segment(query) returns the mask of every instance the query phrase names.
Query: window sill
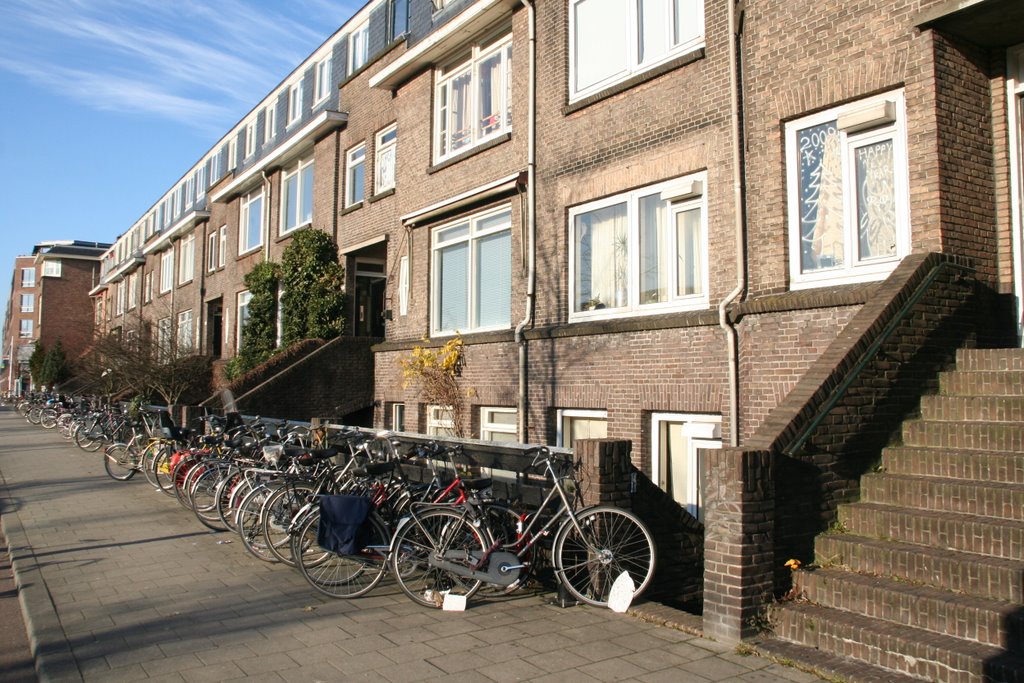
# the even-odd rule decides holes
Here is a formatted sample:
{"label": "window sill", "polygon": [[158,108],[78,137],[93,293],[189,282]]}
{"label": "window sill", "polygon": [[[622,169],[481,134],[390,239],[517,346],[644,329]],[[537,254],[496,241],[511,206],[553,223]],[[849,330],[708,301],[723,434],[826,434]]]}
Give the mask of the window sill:
{"label": "window sill", "polygon": [[669,61],[647,70],[634,75],[605,89],[569,103],[561,109],[564,116],[568,116],[601,101],[657,78],[665,74],[704,58],[705,54],[705,47],[700,47],[683,54]]}
{"label": "window sill", "polygon": [[450,157],[427,168],[427,174],[432,174],[450,167],[463,161],[468,158],[496,147],[510,140],[512,135],[511,132],[507,132],[492,139],[473,147],[452,157]]}
{"label": "window sill", "polygon": [[376,202],[391,196],[395,194],[396,190],[394,187],[384,190],[380,192],[369,197],[368,202],[372,204]]}
{"label": "window sill", "polygon": [[355,203],[342,209],[339,214],[340,216],[344,216],[355,212],[363,207],[363,200]]}

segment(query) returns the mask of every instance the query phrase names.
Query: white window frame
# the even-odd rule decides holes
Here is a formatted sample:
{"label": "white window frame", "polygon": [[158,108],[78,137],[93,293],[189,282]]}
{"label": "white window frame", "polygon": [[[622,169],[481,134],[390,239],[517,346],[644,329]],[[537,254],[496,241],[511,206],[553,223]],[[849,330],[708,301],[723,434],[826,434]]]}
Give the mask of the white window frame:
{"label": "white window frame", "polygon": [[23,313],[30,313],[35,311],[34,303],[35,297],[34,293],[24,293],[20,295],[20,311]]}
{"label": "white window frame", "polygon": [[[651,315],[673,311],[700,310],[708,308],[710,280],[709,269],[708,216],[705,185],[707,173],[700,172],[570,208],[568,226],[569,258],[569,322],[597,319]],[[577,272],[576,218],[585,214],[624,203],[626,207],[627,253],[625,302],[605,301],[590,309],[577,300]],[[676,258],[669,258],[669,270],[667,275],[667,300],[645,303],[641,301],[641,250],[640,199],[660,194],[664,211],[666,246],[669,254],[676,254]],[[700,230],[699,247],[701,251],[700,293],[679,295],[676,291],[679,262],[676,223],[678,215],[693,210],[700,210]],[[682,198],[671,196],[681,186],[688,188]]]}
{"label": "white window frame", "polygon": [[195,237],[193,232],[181,239],[179,246],[179,261],[178,284],[184,284],[193,280],[194,276],[195,252]]}
{"label": "white window frame", "polygon": [[441,436],[443,437],[455,435],[455,422],[452,408],[447,406],[435,405],[428,405],[426,412],[426,434],[433,436]]}
{"label": "white window frame", "polygon": [[125,281],[123,280],[117,283],[115,291],[115,315],[119,316],[124,315],[126,303],[126,296]]}
{"label": "white window frame", "polygon": [[207,252],[207,272],[216,272],[218,265],[218,248],[219,242],[217,230],[209,233],[208,237]]}
{"label": "white window frame", "polygon": [[392,404],[391,409],[391,429],[394,431],[405,431],[405,420],[406,408],[405,404],[400,402]]}
{"label": "white window frame", "polygon": [[[666,35],[666,52],[647,59],[640,55],[641,11],[640,3],[636,0],[569,0],[569,103],[576,102],[626,80],[631,77],[645,72],[705,45],[704,0],[682,0],[681,4],[689,5],[688,9],[691,13],[690,21],[686,24],[690,29],[688,33],[678,36]],[[578,8],[585,3],[594,1],[615,3],[626,17],[610,12],[602,12],[601,16],[606,18],[610,25],[603,29],[597,40],[603,50],[623,49],[626,53],[619,69],[592,83],[578,85],[577,80],[578,75],[577,56],[581,51],[577,29],[578,21]],[[663,18],[658,24],[671,34],[676,20],[674,2],[665,2]]]}
{"label": "white window frame", "polygon": [[226,265],[227,253],[227,225],[223,225],[219,230],[218,264],[218,267],[222,268]]}
{"label": "white window frame", "polygon": [[26,288],[30,288],[35,287],[36,276],[36,272],[35,268],[21,268],[21,287]]}
{"label": "white window frame", "polygon": [[608,415],[607,410],[581,409],[559,409],[556,413],[557,424],[556,425],[556,442],[559,447],[569,447],[565,445],[565,436],[564,423],[566,418],[581,418],[593,420],[604,420],[607,424],[608,420]]}
{"label": "white window frame", "polygon": [[[345,207],[351,207],[362,202],[364,198],[366,189],[366,146],[364,142],[347,151],[346,157]],[[358,197],[355,196],[354,189],[354,177],[357,171],[362,172],[362,195]]]}
{"label": "white window frame", "polygon": [[409,257],[407,255],[400,257],[399,270],[398,297],[399,303],[399,315],[404,316],[408,314],[409,292],[409,273]]}
{"label": "white window frame", "polygon": [[[518,437],[518,412],[516,408],[484,406],[480,408],[480,439],[486,441],[498,441],[494,438],[495,434],[502,434],[511,435],[513,439],[504,439],[499,441],[517,441]],[[495,414],[512,415],[514,419],[511,425],[503,423],[497,423],[492,419]]]}
{"label": "white window frame", "polygon": [[[888,276],[910,251],[910,218],[908,164],[906,148],[906,120],[903,91],[899,90],[861,100],[789,122],[785,127],[790,287],[794,290],[881,280]],[[797,138],[800,131],[836,120],[841,157],[843,218],[844,262],[841,266],[802,272],[802,222],[799,185],[801,145]],[[863,146],[886,141],[892,141],[896,234],[895,254],[858,261],[856,253],[859,235],[856,222],[856,193],[854,187],[855,162],[853,151]],[[884,115],[873,120],[863,118],[887,111],[892,111],[893,121]]]}
{"label": "white window frame", "polygon": [[[313,223],[314,197],[312,189],[315,185],[315,173],[314,158],[303,160],[299,160],[293,168],[283,175],[281,194],[281,213],[279,227],[279,234],[284,235]],[[289,205],[287,186],[293,180],[296,184],[296,192],[297,202],[295,207]],[[311,185],[309,196],[308,218],[304,218],[304,213],[303,199],[306,195],[307,184]],[[290,229],[287,225],[290,218],[294,222]],[[306,174],[307,170],[309,174],[307,178]]]}
{"label": "white window frame", "polygon": [[[707,414],[675,413],[656,412],[651,414],[651,446],[652,480],[661,490],[668,491],[661,460],[662,440],[662,426],[668,423],[682,423],[684,432],[689,439],[688,484],[687,491],[681,493],[682,498],[681,505],[695,518],[702,519],[702,492],[700,488],[700,475],[702,464],[699,449],[718,449],[722,448],[721,423],[721,415]],[[680,494],[675,494],[678,501]]]}
{"label": "white window frame", "polygon": [[195,174],[195,194],[197,202],[205,196],[207,183],[206,172],[206,161],[204,160],[203,164],[198,168]]}
{"label": "white window frame", "polygon": [[[434,116],[434,134],[433,147],[435,163],[454,157],[511,131],[511,82],[512,36],[510,31],[491,42],[478,43],[471,47],[468,58],[435,70]],[[499,89],[501,104],[496,107],[500,118],[496,129],[484,133],[477,130],[480,122],[479,68],[484,62],[496,54],[502,54],[501,85]],[[454,118],[451,114],[452,83],[468,74],[470,75],[469,90],[469,111],[467,115],[469,142],[456,148],[452,148],[451,135]]]}
{"label": "white window frame", "polygon": [[153,298],[153,291],[154,275],[153,271],[147,271],[144,277],[143,296],[143,303],[150,303]]}
{"label": "white window frame", "polygon": [[177,324],[176,335],[177,351],[179,356],[190,354],[194,349],[195,341],[194,318],[193,311],[191,309],[180,312],[177,317]]}
{"label": "white window frame", "polygon": [[173,288],[174,278],[174,251],[171,247],[162,253],[160,259],[160,274],[159,293],[164,294],[168,292]]}
{"label": "white window frame", "polygon": [[138,282],[139,276],[138,272],[132,272],[127,279],[127,309],[132,310],[136,308],[138,304]]}
{"label": "white window frame", "polygon": [[48,259],[43,261],[42,276],[45,277],[61,277],[62,273],[62,261],[59,259]]}
{"label": "white window frame", "polygon": [[228,143],[228,149],[227,153],[228,157],[226,167],[227,171],[233,171],[237,165],[237,134],[233,134]]}
{"label": "white window frame", "polygon": [[172,357],[172,342],[173,338],[172,323],[172,317],[168,316],[157,320],[157,358],[159,363],[167,363]]}
{"label": "white window frame", "polygon": [[247,159],[251,158],[256,152],[256,120],[252,119],[245,124],[245,129],[244,158]]}
{"label": "white window frame", "polygon": [[264,108],[264,132],[263,141],[264,145],[269,143],[276,137],[276,104],[270,104]]}
{"label": "white window frame", "polygon": [[375,134],[374,193],[378,194],[396,188],[397,136],[397,124],[393,124]]}
{"label": "white window frame", "polygon": [[[507,321],[493,325],[478,325],[473,319],[479,292],[473,287],[478,278],[475,244],[478,240],[506,231],[510,232],[510,248],[511,246],[511,223],[512,217],[510,205],[504,205],[439,226],[431,232],[431,262],[432,274],[430,284],[430,314],[431,335],[436,336],[450,336],[458,333],[508,329],[511,324],[511,310]],[[439,294],[441,272],[438,263],[439,252],[444,249],[463,242],[469,243],[469,266],[467,272],[467,326],[463,329],[446,329],[440,327]],[[465,235],[449,239],[442,239],[442,235],[447,229],[467,224],[468,228]],[[478,227],[481,223],[503,213],[508,213],[508,220],[486,229]]]}
{"label": "white window frame", "polygon": [[314,106],[315,106],[327,100],[331,93],[331,89],[333,78],[333,56],[329,54],[317,63],[314,70],[315,74],[314,97]]}
{"label": "white window frame", "polygon": [[19,321],[19,338],[31,338],[33,335],[34,327],[33,329],[34,321],[30,318],[24,318]]}
{"label": "white window frame", "polygon": [[369,56],[369,22],[367,21],[353,29],[349,37],[349,47],[348,74],[351,75],[364,66],[368,62]]}
{"label": "white window frame", "polygon": [[241,349],[243,332],[249,318],[248,311],[248,307],[251,300],[251,292],[248,290],[244,290],[236,294],[236,322],[237,326],[236,335],[236,353]]}
{"label": "white window frame", "polygon": [[286,127],[290,127],[299,121],[302,117],[302,110],[303,88],[302,81],[300,80],[288,87],[288,103]]}
{"label": "white window frame", "polygon": [[[238,252],[239,256],[261,249],[264,243],[264,223],[263,214],[265,207],[263,187],[241,197],[239,212],[239,227]],[[259,202],[259,214],[258,218],[259,232],[258,242],[250,244],[248,242],[252,208],[255,202]]]}

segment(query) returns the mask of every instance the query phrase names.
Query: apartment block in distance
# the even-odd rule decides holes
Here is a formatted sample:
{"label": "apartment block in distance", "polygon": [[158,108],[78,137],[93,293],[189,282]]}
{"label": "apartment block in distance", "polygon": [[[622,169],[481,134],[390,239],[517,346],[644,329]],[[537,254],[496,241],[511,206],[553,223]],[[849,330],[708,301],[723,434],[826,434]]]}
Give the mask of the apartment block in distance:
{"label": "apartment block in distance", "polygon": [[[234,357],[249,313],[244,277],[262,259],[278,260],[296,230],[323,230],[337,242],[346,271],[348,336],[374,338],[374,426],[444,436],[461,423],[473,439],[573,446],[578,439],[629,439],[634,467],[704,533],[703,608],[707,632],[731,641],[750,634],[768,598],[792,590],[788,558],[814,562],[814,541],[860,493],[861,480],[945,371],[967,347],[1020,347],[1024,254],[1021,139],[1024,102],[1024,11],[1012,0],[878,0],[828,5],[797,0],[534,0],[374,0],[366,5],[259,102],[170,188],[155,188],[156,201],[107,250],[95,296],[98,317],[107,330],[139,320],[219,360]],[[431,405],[403,381],[399,363],[417,345],[439,346],[458,335],[465,343],[464,406]],[[1012,354],[995,365],[1020,369]]]}

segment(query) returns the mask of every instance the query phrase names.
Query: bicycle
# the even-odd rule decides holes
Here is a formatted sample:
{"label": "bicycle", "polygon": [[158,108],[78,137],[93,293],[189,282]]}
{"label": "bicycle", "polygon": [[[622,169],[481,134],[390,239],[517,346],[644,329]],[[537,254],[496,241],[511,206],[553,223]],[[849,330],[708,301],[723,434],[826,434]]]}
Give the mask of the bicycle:
{"label": "bicycle", "polygon": [[541,539],[554,532],[551,559],[556,579],[578,602],[606,607],[613,584],[624,571],[633,582],[633,597],[639,596],[648,586],[655,570],[656,556],[652,535],[634,514],[615,507],[597,505],[579,508],[579,489],[575,464],[557,460],[546,447],[539,447],[529,469],[541,468],[552,487],[539,507],[521,519],[513,539],[497,538],[489,526],[485,505],[471,500],[459,507],[414,504],[393,537],[389,554],[390,568],[402,591],[417,604],[440,609],[452,595],[468,600],[485,584],[510,588],[517,586],[523,570],[530,567],[522,558]]}

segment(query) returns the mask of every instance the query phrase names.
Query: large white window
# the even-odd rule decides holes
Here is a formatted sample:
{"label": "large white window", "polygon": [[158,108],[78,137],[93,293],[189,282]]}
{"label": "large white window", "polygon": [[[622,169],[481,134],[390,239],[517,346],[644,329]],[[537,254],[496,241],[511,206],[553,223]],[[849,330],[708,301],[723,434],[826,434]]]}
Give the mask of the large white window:
{"label": "large white window", "polygon": [[214,272],[218,266],[218,234],[215,230],[208,235],[207,256],[207,272]]}
{"label": "large white window", "polygon": [[607,437],[607,411],[601,410],[588,410],[564,409],[557,412],[557,442],[560,447],[574,448],[577,441],[581,439],[595,439]]}
{"label": "large white window", "polygon": [[27,313],[34,312],[34,294],[20,294],[20,309],[22,313]]}
{"label": "large white window", "polygon": [[910,250],[904,105],[902,91],[874,97],[787,123],[786,136],[791,287],[795,289],[883,279]]}
{"label": "large white window", "polygon": [[129,311],[137,307],[138,301],[138,288],[139,276],[138,272],[133,272],[127,279],[127,307]]}
{"label": "large white window", "polygon": [[173,249],[168,249],[161,254],[160,264],[160,287],[159,292],[162,294],[168,292],[172,289],[174,280],[174,254]]}
{"label": "large white window", "polygon": [[62,261],[59,259],[48,259],[43,262],[43,266],[42,275],[45,277],[61,277],[62,271]]}
{"label": "large white window", "polygon": [[507,328],[510,322],[511,292],[511,210],[507,207],[499,210],[477,215],[437,229],[432,233],[432,282],[431,295],[432,305],[431,328],[433,334],[449,334],[468,331]]}
{"label": "large white window", "polygon": [[263,140],[265,145],[269,143],[276,136],[276,104],[272,103],[265,108],[264,113],[264,136]]}
{"label": "large white window", "polygon": [[349,63],[348,73],[352,74],[368,62],[369,50],[368,31],[369,23],[365,22],[354,30],[350,35],[349,42]]}
{"label": "large white window", "polygon": [[721,449],[721,417],[716,415],[653,413],[651,427],[652,461],[652,478],[658,486],[669,494],[694,517],[701,519],[700,470],[701,466],[700,449]]}
{"label": "large white window", "polygon": [[195,254],[195,238],[194,233],[186,236],[180,242],[179,265],[179,275],[178,280],[179,284],[183,284],[192,280],[194,276]]}
{"label": "large white window", "polygon": [[244,135],[245,135],[244,148],[244,157],[248,158],[254,155],[256,150],[256,120],[254,119],[246,123]]}
{"label": "large white window", "polygon": [[313,210],[313,190],[314,160],[310,160],[300,161],[296,166],[284,175],[282,195],[282,214],[280,230],[282,234],[311,223]]}
{"label": "large white window", "polygon": [[314,105],[326,99],[331,94],[333,61],[331,55],[329,55],[316,64],[315,71]]}
{"label": "large white window", "polygon": [[375,165],[374,192],[379,193],[394,188],[396,183],[397,126],[393,125],[375,135]]}
{"label": "large white window", "polygon": [[227,226],[225,225],[219,229],[218,263],[218,267],[225,267],[227,256]]}
{"label": "large white window", "polygon": [[708,266],[706,217],[703,173],[581,205],[570,210],[570,320],[704,308],[708,303]]}
{"label": "large white window", "polygon": [[302,114],[302,99],[303,93],[302,82],[299,81],[289,87],[288,94],[287,126],[291,126],[301,118]]}
{"label": "large white window", "polygon": [[244,329],[249,320],[249,305],[251,298],[251,293],[247,290],[238,293],[237,298],[237,312],[236,316],[237,324],[237,330],[236,349],[240,349],[243,342]]}
{"label": "large white window", "polygon": [[188,310],[178,314],[177,323],[177,347],[179,355],[186,355],[192,352],[194,344],[193,310]]}
{"label": "large white window", "polygon": [[427,409],[427,417],[426,422],[427,434],[433,436],[456,436],[454,416],[451,408],[446,406],[430,405]]}
{"label": "large white window", "polygon": [[244,196],[241,200],[239,228],[239,255],[252,251],[261,247],[263,243],[263,192],[262,188]]}
{"label": "large white window", "polygon": [[502,442],[514,442],[518,441],[517,430],[517,410],[514,408],[482,407],[480,419],[480,439],[487,441]]}
{"label": "large white window", "polygon": [[170,317],[166,317],[158,320],[157,327],[157,356],[158,362],[165,363],[172,358],[172,321]]}
{"label": "large white window", "polygon": [[21,271],[21,286],[25,288],[35,287],[35,268],[23,268]]}
{"label": "large white window", "polygon": [[346,173],[345,206],[351,206],[363,200],[365,189],[365,171],[366,149],[365,145],[360,145],[348,151],[346,159]]}
{"label": "large white window", "polygon": [[704,41],[704,0],[570,0],[570,101],[583,98],[703,45]]}
{"label": "large white window", "polygon": [[19,338],[31,338],[33,335],[33,319],[21,319],[19,322]]}
{"label": "large white window", "polygon": [[511,76],[512,40],[510,32],[489,43],[477,44],[472,47],[468,57],[438,70],[436,76],[435,109],[435,139],[434,152],[435,160],[442,160],[511,130]]}

